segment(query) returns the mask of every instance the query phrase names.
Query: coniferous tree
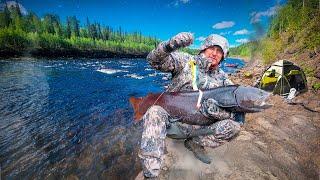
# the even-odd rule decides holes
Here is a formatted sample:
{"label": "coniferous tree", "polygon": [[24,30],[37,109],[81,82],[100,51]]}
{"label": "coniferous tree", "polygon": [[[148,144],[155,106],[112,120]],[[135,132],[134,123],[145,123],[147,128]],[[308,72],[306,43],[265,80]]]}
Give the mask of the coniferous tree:
{"label": "coniferous tree", "polygon": [[89,33],[91,38],[93,39],[97,39],[97,31],[96,22],[95,24],[91,24],[90,26]]}
{"label": "coniferous tree", "polygon": [[67,17],[66,23],[65,36],[66,38],[70,38],[71,36],[72,31],[71,28],[71,24],[70,17]]}
{"label": "coniferous tree", "polygon": [[10,12],[8,8],[6,2],[4,6],[3,12],[0,12],[0,27],[2,28],[7,27],[9,26],[11,21],[10,16]]}
{"label": "coniferous tree", "polygon": [[69,19],[71,30],[71,35],[76,36],[74,37],[79,37],[80,33],[79,26],[79,22],[75,16],[71,16],[73,17],[69,17]]}
{"label": "coniferous tree", "polygon": [[58,29],[60,29],[62,28],[57,26],[60,26],[60,21],[58,16],[56,15],[50,14],[46,14],[44,17],[43,21],[42,22],[44,32],[52,34],[60,34]]}
{"label": "coniferous tree", "polygon": [[97,34],[97,39],[102,39],[102,35],[100,23],[98,23],[96,24]]}
{"label": "coniferous tree", "polygon": [[15,5],[14,5],[9,8],[12,21],[12,26],[16,29],[24,30],[24,24],[22,15],[19,5],[17,1],[15,1]]}
{"label": "coniferous tree", "polygon": [[31,12],[30,11],[26,17],[26,23],[27,21],[26,25],[27,25],[26,31],[29,32],[40,32],[41,22],[37,15],[35,13]]}

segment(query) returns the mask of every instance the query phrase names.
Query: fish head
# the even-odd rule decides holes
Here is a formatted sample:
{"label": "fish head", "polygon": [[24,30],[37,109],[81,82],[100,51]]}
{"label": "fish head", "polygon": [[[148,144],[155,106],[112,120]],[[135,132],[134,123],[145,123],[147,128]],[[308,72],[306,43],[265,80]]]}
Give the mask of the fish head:
{"label": "fish head", "polygon": [[239,86],[235,91],[236,98],[239,106],[243,107],[242,108],[250,110],[254,112],[261,111],[268,108],[272,107],[273,105],[271,102],[271,93],[265,91],[254,87],[251,87]]}

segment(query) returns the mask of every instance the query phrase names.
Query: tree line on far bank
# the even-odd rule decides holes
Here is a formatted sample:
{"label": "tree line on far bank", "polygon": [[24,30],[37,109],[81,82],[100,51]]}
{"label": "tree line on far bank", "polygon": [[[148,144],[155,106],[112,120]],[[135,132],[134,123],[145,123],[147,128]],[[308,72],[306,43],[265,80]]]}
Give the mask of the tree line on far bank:
{"label": "tree line on far bank", "polygon": [[86,23],[82,28],[78,19],[74,16],[70,16],[66,18],[66,22],[62,23],[58,15],[51,14],[47,14],[42,18],[38,17],[35,13],[31,12],[23,16],[17,2],[16,5],[8,7],[6,4],[0,14],[0,56],[7,56],[7,57],[28,55],[51,56],[68,56],[72,57],[77,56],[100,56],[104,57],[119,56],[144,56],[160,42],[154,37],[148,37],[144,36],[139,32],[127,33],[120,27],[116,30],[115,30],[108,26],[103,26],[98,22],[93,23],[87,18]]}

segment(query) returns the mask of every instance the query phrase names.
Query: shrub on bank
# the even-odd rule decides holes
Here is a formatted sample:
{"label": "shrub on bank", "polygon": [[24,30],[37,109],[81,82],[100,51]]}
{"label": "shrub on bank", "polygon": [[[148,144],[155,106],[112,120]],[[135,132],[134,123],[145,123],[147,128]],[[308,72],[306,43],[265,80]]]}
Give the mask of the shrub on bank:
{"label": "shrub on bank", "polygon": [[28,40],[27,36],[25,32],[21,30],[18,30],[10,28],[3,28],[5,29],[0,29],[0,50],[3,51],[8,51],[23,52],[28,46],[30,44]]}
{"label": "shrub on bank", "polygon": [[38,41],[34,42],[37,45],[41,48],[43,49],[58,50],[65,49],[69,49],[71,48],[71,44],[63,38],[59,36],[47,33],[46,33],[39,35]]}
{"label": "shrub on bank", "polygon": [[277,60],[277,54],[279,54],[282,50],[282,44],[280,39],[273,39],[267,38],[262,40],[261,41],[261,48],[262,56],[264,64],[270,64]]}

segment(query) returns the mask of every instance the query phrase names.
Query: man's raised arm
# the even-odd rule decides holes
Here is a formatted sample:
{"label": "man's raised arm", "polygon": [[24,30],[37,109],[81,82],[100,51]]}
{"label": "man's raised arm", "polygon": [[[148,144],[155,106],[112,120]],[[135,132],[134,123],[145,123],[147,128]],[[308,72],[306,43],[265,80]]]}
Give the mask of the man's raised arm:
{"label": "man's raised arm", "polygon": [[190,60],[190,55],[185,53],[181,53],[175,52],[177,49],[181,48],[186,47],[193,43],[193,35],[190,33],[186,32],[182,32],[171,38],[170,40],[162,42],[153,50],[148,54],[147,59],[152,67],[158,70],[166,72],[171,72],[178,71],[184,67],[186,60],[186,59]]}

